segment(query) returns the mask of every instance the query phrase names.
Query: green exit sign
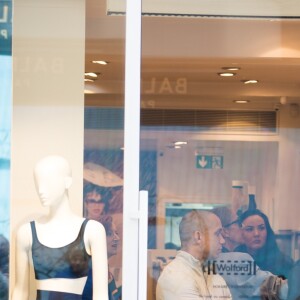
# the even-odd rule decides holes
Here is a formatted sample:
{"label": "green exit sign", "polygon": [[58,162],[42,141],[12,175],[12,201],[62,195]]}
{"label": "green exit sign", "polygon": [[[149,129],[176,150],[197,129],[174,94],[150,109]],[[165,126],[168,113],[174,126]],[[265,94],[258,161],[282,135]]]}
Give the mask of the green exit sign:
{"label": "green exit sign", "polygon": [[224,157],[221,155],[197,155],[196,158],[196,167],[200,169],[223,169],[223,167]]}

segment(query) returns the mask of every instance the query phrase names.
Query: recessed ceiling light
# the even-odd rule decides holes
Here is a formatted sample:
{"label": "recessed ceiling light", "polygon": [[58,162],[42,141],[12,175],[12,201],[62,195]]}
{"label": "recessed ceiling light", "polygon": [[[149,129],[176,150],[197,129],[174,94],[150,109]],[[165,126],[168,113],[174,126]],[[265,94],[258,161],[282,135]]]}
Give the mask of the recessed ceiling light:
{"label": "recessed ceiling light", "polygon": [[109,63],[107,61],[101,60],[97,61],[99,60],[93,60],[92,63],[97,64],[103,65],[107,65]]}
{"label": "recessed ceiling light", "polygon": [[258,80],[252,79],[250,80],[243,80],[242,82],[245,84],[254,84],[258,83]]}
{"label": "recessed ceiling light", "polygon": [[285,96],[281,96],[280,99],[280,104],[285,105],[287,102],[287,97]]}
{"label": "recessed ceiling light", "polygon": [[241,69],[240,67],[222,67],[222,69],[229,71],[237,71]]}
{"label": "recessed ceiling light", "polygon": [[94,79],[85,78],[84,81],[87,82],[94,82],[96,80]]}
{"label": "recessed ceiling light", "polygon": [[232,102],[239,104],[245,104],[251,102],[248,100],[235,100]]}
{"label": "recessed ceiling light", "polygon": [[168,145],[165,147],[172,149],[181,149],[181,146],[179,145]]}
{"label": "recessed ceiling light", "polygon": [[219,76],[226,77],[231,77],[236,75],[236,73],[228,72],[221,72],[223,73],[218,73]]}
{"label": "recessed ceiling light", "polygon": [[172,143],[176,146],[183,145],[187,145],[187,142],[185,141],[177,141]]}
{"label": "recessed ceiling light", "polygon": [[87,72],[86,71],[85,76],[94,77],[92,78],[97,78],[100,73],[91,72]]}

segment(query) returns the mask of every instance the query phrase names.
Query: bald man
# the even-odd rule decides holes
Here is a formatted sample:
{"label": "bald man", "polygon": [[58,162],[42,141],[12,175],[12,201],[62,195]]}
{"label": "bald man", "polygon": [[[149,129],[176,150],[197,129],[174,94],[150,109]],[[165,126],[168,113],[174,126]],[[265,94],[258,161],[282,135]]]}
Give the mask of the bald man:
{"label": "bald man", "polygon": [[194,300],[205,300],[214,299],[231,300],[231,295],[228,286],[221,276],[212,272],[207,272],[203,271],[205,262],[209,260],[213,260],[217,258],[221,251],[224,240],[222,236],[222,226],[218,217],[214,214],[207,212],[202,212],[194,210],[185,215],[180,222],[179,232],[181,243],[181,249],[177,254],[174,260],[166,266],[158,280],[156,292],[157,300],[181,300],[185,299]]}

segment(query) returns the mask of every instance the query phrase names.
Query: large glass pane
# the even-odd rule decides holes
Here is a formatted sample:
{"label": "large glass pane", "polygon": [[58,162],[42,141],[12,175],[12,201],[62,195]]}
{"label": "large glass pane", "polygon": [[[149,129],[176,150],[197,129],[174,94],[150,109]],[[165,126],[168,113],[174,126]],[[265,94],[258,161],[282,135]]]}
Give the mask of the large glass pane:
{"label": "large glass pane", "polygon": [[[84,216],[101,222],[105,226],[107,237],[107,246],[109,265],[109,291],[111,299],[120,299],[122,295],[122,254],[123,232],[123,157],[124,135],[124,82],[125,72],[124,68],[125,56],[125,15],[117,16],[108,15],[106,1],[87,1],[86,40],[85,69],[85,104],[84,159],[84,183],[83,206]],[[95,73],[96,77],[89,73]]]}
{"label": "large glass pane", "polygon": [[[289,18],[284,2],[261,2],[254,6],[247,2],[239,2],[236,7],[223,5],[223,1],[205,1],[194,3],[195,14],[187,3],[174,3],[170,8],[162,1],[143,1],[144,13],[142,30],[141,155],[141,188],[149,189],[148,268],[148,299],[181,299],[193,295],[193,299],[216,298],[251,299],[272,294],[270,287],[275,281],[278,285],[277,297],[295,299],[300,293],[294,282],[299,278],[297,262],[299,258],[298,186],[299,168],[299,94],[300,46],[297,35],[300,25],[297,12],[298,6],[294,6],[294,19]],[[203,221],[208,235],[196,223],[197,217]],[[232,10],[241,9],[249,14],[237,15]],[[219,225],[223,227],[217,237],[212,235]],[[206,13],[208,3],[218,4]],[[289,279],[289,292],[286,283],[279,278]],[[266,4],[273,15],[265,14]]]}

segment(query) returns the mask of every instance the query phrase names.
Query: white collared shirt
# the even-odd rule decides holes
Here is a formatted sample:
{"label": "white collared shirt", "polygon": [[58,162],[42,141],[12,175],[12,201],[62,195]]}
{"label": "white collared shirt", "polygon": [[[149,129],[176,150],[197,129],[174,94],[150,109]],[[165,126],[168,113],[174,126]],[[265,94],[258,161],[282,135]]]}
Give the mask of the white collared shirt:
{"label": "white collared shirt", "polygon": [[158,280],[156,291],[156,300],[225,300],[232,300],[230,291],[225,281],[220,275],[208,274],[204,274],[202,270],[202,263],[190,254],[184,251],[179,251],[174,260],[167,265],[164,269]]}

